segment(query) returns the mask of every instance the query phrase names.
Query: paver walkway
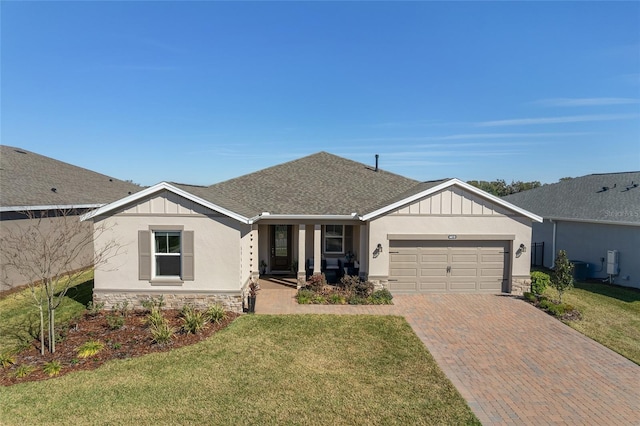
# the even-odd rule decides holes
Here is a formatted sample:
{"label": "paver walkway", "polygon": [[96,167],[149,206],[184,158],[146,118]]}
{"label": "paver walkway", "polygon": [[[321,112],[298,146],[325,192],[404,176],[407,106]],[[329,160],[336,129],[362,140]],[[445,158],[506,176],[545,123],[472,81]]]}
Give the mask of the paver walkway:
{"label": "paver walkway", "polygon": [[263,289],[259,294],[256,313],[273,314],[309,313],[403,315],[484,425],[500,424],[640,425],[640,366],[588,338],[521,300],[508,296],[483,295],[399,295],[394,297],[394,306],[338,306],[298,305],[293,298],[296,289]]}

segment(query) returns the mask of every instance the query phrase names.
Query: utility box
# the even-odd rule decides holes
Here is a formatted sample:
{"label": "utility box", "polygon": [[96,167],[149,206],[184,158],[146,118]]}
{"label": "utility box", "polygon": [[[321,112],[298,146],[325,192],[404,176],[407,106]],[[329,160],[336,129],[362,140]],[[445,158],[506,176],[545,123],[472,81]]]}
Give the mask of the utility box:
{"label": "utility box", "polygon": [[617,275],[619,272],[619,254],[618,250],[607,250],[607,275]]}

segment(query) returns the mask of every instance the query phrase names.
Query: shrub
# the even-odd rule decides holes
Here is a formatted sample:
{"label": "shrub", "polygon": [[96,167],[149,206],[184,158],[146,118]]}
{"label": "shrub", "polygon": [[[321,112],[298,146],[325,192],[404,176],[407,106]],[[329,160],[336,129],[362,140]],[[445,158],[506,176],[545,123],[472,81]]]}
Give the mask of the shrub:
{"label": "shrub", "polygon": [[33,366],[27,365],[22,365],[18,366],[13,375],[17,378],[23,378],[27,376],[32,373],[35,369]]}
{"label": "shrub", "polygon": [[209,321],[216,324],[221,322],[227,318],[227,314],[223,306],[219,304],[216,304],[209,307],[206,312],[206,315]]}
{"label": "shrub", "polygon": [[113,313],[106,316],[106,320],[108,327],[112,330],[117,330],[123,327],[125,322],[125,318],[122,316],[115,313]]}
{"label": "shrub", "polygon": [[79,358],[87,358],[92,356],[100,352],[104,348],[104,344],[98,341],[87,341],[77,349],[77,353]]}
{"label": "shrub", "polygon": [[550,278],[549,274],[543,272],[537,271],[531,272],[531,291],[534,295],[538,295],[543,294],[550,282]]}
{"label": "shrub", "polygon": [[379,289],[381,290],[374,291],[368,299],[372,304],[378,304],[376,305],[385,304],[391,304],[393,297],[388,289]]}
{"label": "shrub", "polygon": [[320,294],[314,294],[312,298],[311,303],[316,304],[324,304],[327,302],[327,298],[324,295]]}
{"label": "shrub", "polygon": [[147,324],[151,327],[156,326],[160,324],[165,321],[165,319],[162,313],[159,309],[154,309],[147,315],[146,320]]}
{"label": "shrub", "polygon": [[547,307],[547,311],[551,314],[557,317],[560,317],[564,315],[566,311],[565,305],[563,304],[558,304],[552,303]]}
{"label": "shrub", "polygon": [[175,331],[170,325],[168,321],[164,317],[162,323],[152,325],[150,328],[151,335],[153,341],[160,345],[164,345],[170,343]]}
{"label": "shrub", "polygon": [[96,316],[104,309],[105,303],[103,302],[93,304],[95,303],[93,301],[89,301],[87,305],[87,312],[89,316]]}
{"label": "shrub", "polygon": [[195,309],[189,305],[185,305],[182,310],[182,330],[189,334],[189,333],[196,334],[203,330],[206,324],[206,318],[203,312]]}
{"label": "shrub", "polygon": [[553,305],[553,302],[546,298],[543,298],[539,300],[539,306],[541,309],[545,309],[545,310],[549,308],[549,306]]}
{"label": "shrub", "polygon": [[360,278],[357,276],[348,275],[344,275],[340,280],[338,284],[338,288],[339,287],[347,292],[354,292],[356,287],[360,284]]}
{"label": "shrub", "polygon": [[366,304],[366,299],[356,294],[353,294],[348,298],[347,303],[351,305],[359,305]]}
{"label": "shrub", "polygon": [[314,292],[310,290],[305,288],[300,288],[302,289],[299,289],[296,295],[296,299],[299,304],[309,304],[314,296]]}
{"label": "shrub", "polygon": [[338,293],[333,293],[328,296],[327,300],[329,304],[345,304],[346,300],[344,296]]}
{"label": "shrub", "polygon": [[354,290],[355,290],[356,295],[357,295],[363,298],[366,298],[371,295],[374,289],[374,285],[372,282],[368,281],[360,281],[356,286]]}
{"label": "shrub", "polygon": [[524,292],[523,294],[523,298],[529,302],[533,303],[537,301],[538,299],[535,294],[528,292]]}
{"label": "shrub", "polygon": [[161,310],[161,308],[165,305],[163,296],[161,294],[157,299],[153,298],[150,298],[141,302],[142,307],[148,311],[150,312],[154,310]]}
{"label": "shrub", "polygon": [[558,293],[559,302],[562,302],[562,297],[563,293],[573,287],[574,280],[573,275],[574,265],[568,260],[566,251],[560,250],[555,260],[555,265],[551,277],[550,283],[553,288],[555,288]]}
{"label": "shrub", "polygon": [[0,354],[0,365],[2,368],[6,368],[10,366],[11,365],[15,364],[16,360],[14,353],[13,353],[9,351],[5,351],[1,353]]}
{"label": "shrub", "polygon": [[59,375],[62,369],[60,362],[53,360],[52,361],[45,363],[43,367],[43,371],[48,375],[51,377]]}
{"label": "shrub", "polygon": [[312,275],[306,283],[306,288],[314,292],[320,292],[327,284],[327,282],[324,274],[319,274],[317,275]]}

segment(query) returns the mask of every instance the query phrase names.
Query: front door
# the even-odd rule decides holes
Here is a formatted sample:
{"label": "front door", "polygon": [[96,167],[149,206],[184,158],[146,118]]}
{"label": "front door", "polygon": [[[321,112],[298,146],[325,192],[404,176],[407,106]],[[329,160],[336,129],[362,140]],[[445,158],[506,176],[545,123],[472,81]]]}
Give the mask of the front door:
{"label": "front door", "polygon": [[291,245],[292,239],[291,233],[292,227],[291,225],[273,225],[271,228],[271,272],[289,272],[291,267],[291,253],[292,249]]}

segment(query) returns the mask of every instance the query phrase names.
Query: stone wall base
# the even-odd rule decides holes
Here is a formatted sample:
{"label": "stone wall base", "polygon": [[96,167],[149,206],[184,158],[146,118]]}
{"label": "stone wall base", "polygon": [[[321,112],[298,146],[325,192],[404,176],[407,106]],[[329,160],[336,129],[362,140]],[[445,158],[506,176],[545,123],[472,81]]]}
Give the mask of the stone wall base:
{"label": "stone wall base", "polygon": [[524,292],[531,292],[531,280],[529,276],[524,277],[512,277],[512,283],[511,294],[518,295],[522,296]]}
{"label": "stone wall base", "polygon": [[142,302],[151,299],[157,300],[162,295],[164,303],[163,309],[181,309],[186,303],[198,309],[204,309],[215,304],[221,304],[226,310],[241,313],[243,310],[243,302],[241,294],[189,294],[159,293],[101,292],[94,292],[93,297],[94,304],[101,303],[105,303],[104,309],[111,309],[116,305],[126,301],[132,309],[143,309]]}
{"label": "stone wall base", "polygon": [[370,281],[374,286],[374,291],[375,291],[387,288],[388,290],[389,286],[388,277],[380,277],[368,276],[368,281]]}

